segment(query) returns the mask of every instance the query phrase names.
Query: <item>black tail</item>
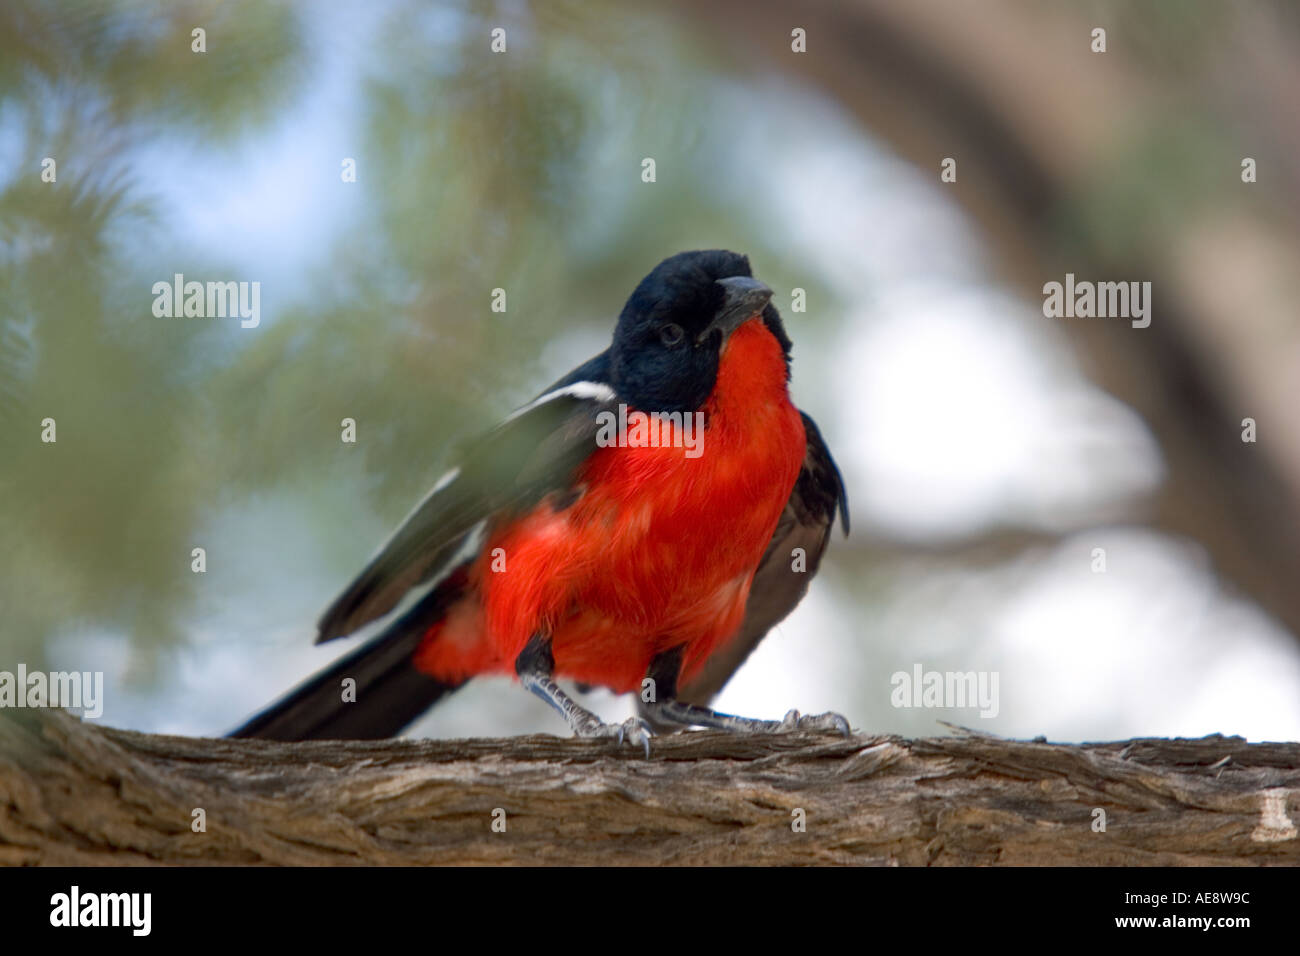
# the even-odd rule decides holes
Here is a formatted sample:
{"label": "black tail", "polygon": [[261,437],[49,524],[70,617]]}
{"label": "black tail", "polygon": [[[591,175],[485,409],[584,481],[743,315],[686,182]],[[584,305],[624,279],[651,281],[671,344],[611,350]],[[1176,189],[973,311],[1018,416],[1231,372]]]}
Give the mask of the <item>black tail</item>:
{"label": "black tail", "polygon": [[[439,586],[382,633],[311,678],[228,735],[237,738],[255,738],[286,741],[329,739],[378,739],[394,736],[441,698],[461,685],[443,683],[415,669],[411,659],[428,629],[444,615],[455,594]],[[342,682],[347,677],[356,681],[355,701],[344,702]]]}

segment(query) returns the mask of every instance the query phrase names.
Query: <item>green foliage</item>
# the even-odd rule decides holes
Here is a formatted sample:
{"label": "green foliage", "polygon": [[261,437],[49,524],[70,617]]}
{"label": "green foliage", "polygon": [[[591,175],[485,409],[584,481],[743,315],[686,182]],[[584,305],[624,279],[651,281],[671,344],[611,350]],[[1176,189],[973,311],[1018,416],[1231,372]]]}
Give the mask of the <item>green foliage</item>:
{"label": "green foliage", "polygon": [[[699,93],[715,81],[671,20],[572,1],[518,8],[397,3],[382,7],[363,54],[356,183],[336,186],[362,196],[355,222],[331,237],[296,297],[265,296],[263,325],[244,331],[234,321],[154,318],[148,289],[173,275],[257,281],[260,275],[230,274],[231,242],[198,249],[177,242],[181,229],[158,186],[184,172],[156,168],[159,146],[228,157],[231,178],[276,159],[258,145],[289,119],[331,60],[347,22],[328,25],[329,43],[310,42],[317,7],[257,3],[13,3],[0,8],[0,120],[9,178],[0,182],[0,498],[2,658],[39,666],[46,643],[64,633],[121,633],[132,641],[134,672],[148,676],[158,650],[183,640],[204,612],[189,550],[228,513],[286,496],[307,503],[315,527],[281,529],[289,536],[316,535],[340,581],[372,545],[373,517],[395,522],[436,476],[449,443],[485,426],[566,369],[539,357],[564,332],[587,330],[593,342],[608,335],[621,302],[649,265],[682,248],[727,244],[777,268],[799,266],[725,188],[729,128],[740,119]],[[508,54],[489,53],[489,31],[500,24],[509,34]],[[356,418],[361,439],[355,447],[338,440],[342,418]],[[641,183],[641,159],[654,156],[660,181]],[[58,182],[40,181],[44,156],[58,158]],[[58,443],[40,442],[40,421],[57,420]],[[191,29],[206,28],[207,53],[191,53]],[[494,288],[507,289],[508,312],[490,311]],[[321,163],[336,177],[340,157],[321,147]],[[231,594],[229,602],[257,602],[258,594]]]}

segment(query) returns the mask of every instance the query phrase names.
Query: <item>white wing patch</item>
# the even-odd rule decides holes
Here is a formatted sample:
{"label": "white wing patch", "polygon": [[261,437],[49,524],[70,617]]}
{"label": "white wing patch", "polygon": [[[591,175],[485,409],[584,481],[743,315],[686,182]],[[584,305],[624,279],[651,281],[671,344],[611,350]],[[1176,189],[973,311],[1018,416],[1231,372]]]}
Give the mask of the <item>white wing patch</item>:
{"label": "white wing patch", "polygon": [[[617,395],[613,388],[603,383],[580,381],[545,394],[511,413],[502,423],[509,422],[548,402],[564,396],[597,401],[610,401]],[[371,563],[386,550],[403,528],[421,509],[428,501],[451,485],[460,475],[460,467],[455,467],[441,476],[435,484],[398,524],[394,530],[373,552],[367,563]]]}
{"label": "white wing patch", "polygon": [[502,423],[509,422],[546,403],[565,396],[598,401],[611,401],[616,394],[613,388],[603,383],[584,381],[580,381],[545,394],[511,413]]}

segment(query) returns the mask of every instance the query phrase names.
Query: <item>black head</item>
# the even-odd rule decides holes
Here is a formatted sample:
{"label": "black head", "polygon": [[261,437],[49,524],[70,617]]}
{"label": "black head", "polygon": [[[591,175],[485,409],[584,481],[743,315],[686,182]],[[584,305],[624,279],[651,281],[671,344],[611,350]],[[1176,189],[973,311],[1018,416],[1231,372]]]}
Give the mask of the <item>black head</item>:
{"label": "black head", "polygon": [[661,262],[636,288],[622,310],[611,347],[611,382],[626,402],[643,411],[693,411],[701,406],[713,390],[723,344],[732,331],[759,311],[766,325],[781,345],[788,362],[791,345],[771,300],[771,290],[753,278],[747,257],[724,250],[682,252]]}

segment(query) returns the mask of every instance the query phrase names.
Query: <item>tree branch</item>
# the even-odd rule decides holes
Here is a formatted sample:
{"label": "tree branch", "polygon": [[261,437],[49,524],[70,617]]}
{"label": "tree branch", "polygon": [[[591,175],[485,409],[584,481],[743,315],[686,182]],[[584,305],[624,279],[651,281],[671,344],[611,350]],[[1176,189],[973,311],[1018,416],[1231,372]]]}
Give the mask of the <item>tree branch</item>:
{"label": "tree branch", "polygon": [[[1300,864],[1300,843],[1293,820],[1300,809],[1300,744],[1248,744],[1240,738],[1159,739],[1080,745],[1017,741],[976,734],[916,740],[880,736],[843,739],[807,733],[751,737],[693,733],[655,739],[651,759],[610,742],[535,736],[503,739],[282,743],[159,736],[106,728],[59,711],[0,711],[0,864],[345,864],[522,863],[593,864]],[[1106,832],[1094,832],[1094,808],[1105,810]],[[193,832],[194,810],[203,809],[207,832]],[[493,811],[504,810],[505,832],[493,832]],[[807,832],[791,828],[802,808]]]}

